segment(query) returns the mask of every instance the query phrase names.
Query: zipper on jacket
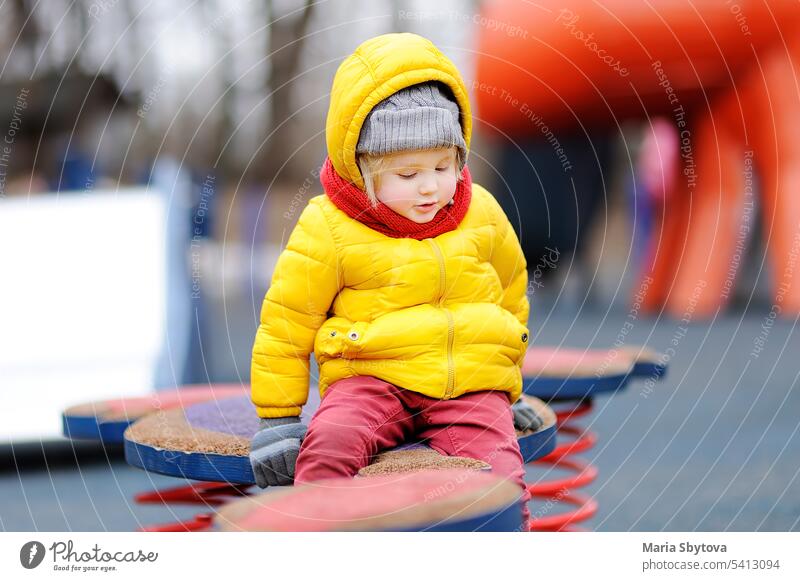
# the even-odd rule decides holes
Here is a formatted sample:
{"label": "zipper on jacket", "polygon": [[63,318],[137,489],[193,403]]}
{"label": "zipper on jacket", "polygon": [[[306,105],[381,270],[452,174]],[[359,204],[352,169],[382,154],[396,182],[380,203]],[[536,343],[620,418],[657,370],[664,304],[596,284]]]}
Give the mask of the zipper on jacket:
{"label": "zipper on jacket", "polygon": [[453,355],[454,333],[454,323],[452,314],[448,309],[444,309],[448,322],[448,342],[447,346],[448,368],[448,377],[447,384],[444,396],[444,400],[451,398],[453,393],[454,387],[455,372]]}
{"label": "zipper on jacket", "polygon": [[454,322],[452,314],[449,310],[442,306],[446,285],[446,273],[444,256],[436,242],[432,239],[427,239],[433,248],[439,264],[440,275],[438,299],[437,301],[440,307],[446,314],[448,326],[447,345],[447,352],[448,374],[447,383],[443,399],[447,399],[451,398],[454,390],[455,374],[453,353],[454,335]]}

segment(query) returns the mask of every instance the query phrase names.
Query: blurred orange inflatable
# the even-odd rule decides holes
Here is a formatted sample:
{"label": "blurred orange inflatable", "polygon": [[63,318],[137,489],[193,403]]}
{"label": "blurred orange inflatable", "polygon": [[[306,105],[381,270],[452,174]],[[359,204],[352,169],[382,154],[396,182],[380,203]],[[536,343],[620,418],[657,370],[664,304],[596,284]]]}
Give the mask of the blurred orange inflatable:
{"label": "blurred orange inflatable", "polygon": [[755,225],[755,191],[762,210],[764,235],[767,244],[776,315],[800,315],[800,146],[793,134],[800,125],[800,12],[794,0],[703,0],[644,3],[617,0],[556,2],[545,0],[533,4],[521,1],[490,1],[481,9],[476,78],[474,86],[478,124],[514,138],[554,128],[584,132],[589,128],[614,127],[625,119],[643,119],[662,114],[674,122],[680,134],[679,178],[660,210],[660,225],[653,232],[651,259],[640,274],[647,292],[633,292],[642,299],[642,311],[663,309],[680,318],[711,316],[727,302],[743,257],[743,246]]}
{"label": "blurred orange inflatable", "polygon": [[698,101],[704,102],[710,92],[730,86],[737,73],[755,64],[754,54],[782,42],[780,31],[786,37],[799,27],[800,11],[795,0],[691,0],[646,3],[627,0],[540,1],[535,4],[520,0],[494,1],[484,4],[480,17],[475,95],[480,119],[511,135],[530,130],[531,116],[538,115],[550,126],[613,123],[623,118],[673,112],[677,103],[687,109]]}

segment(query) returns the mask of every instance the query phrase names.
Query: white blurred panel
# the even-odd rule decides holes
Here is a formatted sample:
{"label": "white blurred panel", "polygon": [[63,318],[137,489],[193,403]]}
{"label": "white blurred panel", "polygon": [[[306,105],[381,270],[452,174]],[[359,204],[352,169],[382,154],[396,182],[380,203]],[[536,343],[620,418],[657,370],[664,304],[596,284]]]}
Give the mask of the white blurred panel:
{"label": "white blurred panel", "polygon": [[164,210],[162,198],[144,189],[117,192],[97,192],[87,195],[44,195],[22,200],[0,199],[0,395],[0,442],[56,438],[61,434],[60,413],[66,406],[91,400],[138,395],[151,391],[153,369],[161,347],[165,306]]}

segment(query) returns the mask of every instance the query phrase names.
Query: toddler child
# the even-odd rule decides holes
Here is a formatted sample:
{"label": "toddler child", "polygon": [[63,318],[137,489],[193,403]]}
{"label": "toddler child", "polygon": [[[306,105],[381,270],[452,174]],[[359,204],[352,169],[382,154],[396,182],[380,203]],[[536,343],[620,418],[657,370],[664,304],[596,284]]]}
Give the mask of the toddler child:
{"label": "toddler child", "polygon": [[[341,64],[334,79],[326,127],[328,155],[320,176],[325,193],[309,200],[278,262],[263,306],[252,357],[252,398],[263,426],[251,443],[251,463],[259,486],[309,482],[330,477],[352,477],[380,451],[416,438],[442,454],[478,458],[521,487],[523,522],[527,522],[529,500],[515,427],[536,429],[542,422],[530,408],[518,402],[522,387],[521,366],[529,339],[526,263],[513,228],[492,195],[471,180],[466,161],[473,123],[466,88],[456,67],[429,41],[415,34],[387,34],[366,41]],[[305,430],[298,417],[308,397],[310,352],[318,360],[321,406]]]}

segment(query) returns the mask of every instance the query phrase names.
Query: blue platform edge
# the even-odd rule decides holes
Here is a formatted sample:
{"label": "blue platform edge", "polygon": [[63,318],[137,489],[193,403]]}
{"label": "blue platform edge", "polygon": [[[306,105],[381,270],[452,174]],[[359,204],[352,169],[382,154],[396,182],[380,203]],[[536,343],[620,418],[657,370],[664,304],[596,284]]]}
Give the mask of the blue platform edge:
{"label": "blue platform edge", "polygon": [[664,377],[667,371],[667,364],[656,361],[641,360],[635,363],[632,369],[627,374],[609,375],[603,375],[594,377],[576,378],[538,377],[523,377],[523,393],[548,401],[570,400],[581,399],[604,393],[611,393],[623,390],[630,380],[647,378],[658,380]]}
{"label": "blue platform edge", "polygon": [[97,440],[101,438],[98,422],[96,416],[69,416],[62,413],[62,431],[64,436],[70,439],[88,439]]}
{"label": "blue platform edge", "polygon": [[120,444],[124,441],[123,436],[124,432],[136,419],[126,420],[102,421],[95,416],[75,416],[62,414],[62,431],[64,436],[70,439],[83,439],[100,440],[106,444]]}
{"label": "blue platform edge", "polygon": [[519,532],[523,529],[521,503],[518,501],[507,506],[462,520],[450,519],[426,526],[398,529],[384,529],[389,532]]}
{"label": "blue platform edge", "polygon": [[[155,473],[194,480],[238,484],[256,484],[248,457],[201,453],[188,453],[162,449],[138,443],[125,438],[124,445],[125,460],[131,465]],[[547,455],[556,448],[556,425],[518,439],[523,460],[527,463]]]}
{"label": "blue platform edge", "polygon": [[630,375],[635,378],[651,378],[655,380],[663,378],[666,374],[668,364],[654,361],[637,361]]}
{"label": "blue platform edge", "polygon": [[632,373],[616,375],[580,378],[562,378],[540,377],[527,379],[523,377],[523,393],[536,397],[545,401],[552,401],[582,399],[601,393],[609,393],[624,389]]}

